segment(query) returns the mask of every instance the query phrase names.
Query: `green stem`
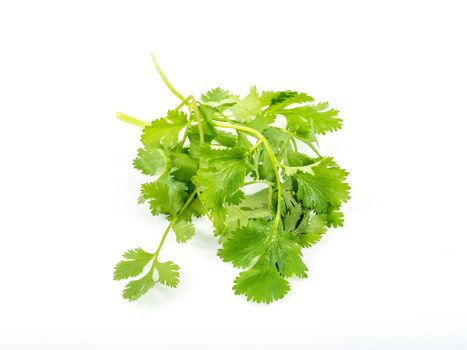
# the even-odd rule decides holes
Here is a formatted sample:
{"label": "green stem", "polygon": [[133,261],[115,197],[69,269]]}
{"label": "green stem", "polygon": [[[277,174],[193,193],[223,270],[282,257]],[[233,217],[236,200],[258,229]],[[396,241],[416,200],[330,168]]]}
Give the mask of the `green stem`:
{"label": "green stem", "polygon": [[259,158],[260,156],[259,152],[255,152],[253,156],[254,164],[254,170],[256,174],[256,179],[258,179],[260,178],[259,169]]}
{"label": "green stem", "polygon": [[189,107],[189,101],[192,97],[193,96],[189,96],[183,100],[175,109],[175,111],[177,111],[181,109],[182,107],[186,105],[189,109],[190,105]]}
{"label": "green stem", "polygon": [[269,185],[268,194],[268,208],[270,209],[272,208],[273,198],[273,189],[271,185]]}
{"label": "green stem", "polygon": [[261,145],[262,141],[258,141],[248,152],[248,155],[250,155]]}
{"label": "green stem", "polygon": [[310,143],[308,144],[313,151],[321,158],[323,158],[318,151],[313,145],[314,144]]}
{"label": "green stem", "polygon": [[[193,191],[190,195],[185,203],[176,215],[171,221],[167,227],[162,237],[158,247],[154,255],[155,261],[157,261],[157,258],[168,234],[175,223],[178,219],[179,217],[188,206],[190,204],[197,192]],[[153,270],[156,262],[154,262],[152,267],[151,269]]]}
{"label": "green stem", "polygon": [[161,69],[157,61],[156,57],[154,53],[152,53],[151,56],[153,63],[159,75],[163,81],[170,91],[182,101],[186,100],[185,99],[172,85],[168,80],[167,78]]}
{"label": "green stem", "polygon": [[199,110],[197,104],[196,99],[192,96],[191,95],[192,104],[191,104],[193,112],[194,112],[198,125],[200,137],[200,143],[203,144],[204,142],[204,130],[201,122],[201,118]]}
{"label": "green stem", "polygon": [[266,138],[258,131],[254,129],[245,126],[232,124],[228,124],[217,122],[213,122],[214,126],[222,128],[227,128],[239,130],[249,134],[255,137],[262,142],[265,149],[273,165],[276,180],[277,196],[277,208],[276,215],[273,228],[277,228],[279,224],[281,217],[281,206],[282,190],[281,181],[278,168],[281,164],[278,162],[270,145]]}
{"label": "green stem", "polygon": [[212,215],[209,212],[209,211],[206,206],[204,202],[203,201],[201,194],[202,193],[197,192],[199,201],[201,205],[204,209],[208,217],[211,222],[213,221]]}
{"label": "green stem", "polygon": [[187,138],[188,134],[191,124],[190,121],[186,126],[184,133],[184,134],[180,143],[180,144],[182,148]]}
{"label": "green stem", "polygon": [[170,230],[175,222],[175,220],[174,220],[170,222],[165,231],[162,237],[158,247],[155,254],[154,255],[156,261],[157,259],[157,258],[168,234],[170,231]]}
{"label": "green stem", "polygon": [[291,138],[295,153],[296,152],[298,152],[298,148],[297,143],[295,139],[296,138],[291,137],[293,138]]}
{"label": "green stem", "polygon": [[119,111],[116,115],[116,117],[120,120],[130,124],[136,126],[144,128],[146,126],[150,124],[146,122],[132,117],[120,112]]}
{"label": "green stem", "polygon": [[266,180],[254,180],[246,182],[241,186],[245,186],[253,184],[262,183],[267,184],[269,186],[273,184],[273,183],[270,182]]}
{"label": "green stem", "polygon": [[232,122],[231,120],[220,111],[216,108],[215,107],[216,112],[223,118],[214,118],[216,117],[212,118],[215,120],[227,122]]}

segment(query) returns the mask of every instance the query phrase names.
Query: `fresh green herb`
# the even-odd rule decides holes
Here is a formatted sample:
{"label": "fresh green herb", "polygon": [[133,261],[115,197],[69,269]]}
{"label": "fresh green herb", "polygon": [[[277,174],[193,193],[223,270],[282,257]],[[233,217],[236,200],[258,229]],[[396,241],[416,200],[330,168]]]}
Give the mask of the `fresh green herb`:
{"label": "fresh green herb", "polygon": [[[179,266],[171,261],[160,262],[159,254],[168,234],[173,231],[177,242],[185,243],[195,235],[195,228],[192,222],[193,217],[208,216],[221,245],[217,253],[220,258],[243,270],[234,281],[233,290],[251,301],[269,303],[283,297],[291,289],[287,278],[294,276],[305,279],[308,270],[302,259],[302,249],[317,243],[329,227],[343,226],[341,205],[349,200],[349,186],[345,181],[348,173],[337,165],[333,158],[320,156],[316,148],[317,136],[340,129],[342,122],[337,116],[338,110],[328,108],[328,103],[315,103],[313,98],[306,94],[293,91],[259,91],[253,86],[248,95],[242,99],[226,90],[215,88],[205,93],[197,100],[192,96],[185,98],[169,82],[153,57],[155,67],[168,88],[180,99],[181,103],[163,117],[148,123],[121,113],[116,114],[119,119],[143,128],[141,139],[142,144],[133,163],[134,167],[145,175],[153,177],[152,181],[142,184],[139,202],[148,204],[152,215],[165,215],[169,223],[155,252],[149,253],[140,248],[132,249],[123,254],[124,259],[115,266],[114,280],[142,277],[128,282],[122,296],[129,300],[137,300],[157,283],[174,288],[179,284]],[[245,194],[244,187],[251,184],[261,184],[261,189],[252,194]],[[300,152],[297,146],[300,142],[310,147],[313,157]],[[285,127],[277,126],[276,120],[280,115],[286,122]]]}

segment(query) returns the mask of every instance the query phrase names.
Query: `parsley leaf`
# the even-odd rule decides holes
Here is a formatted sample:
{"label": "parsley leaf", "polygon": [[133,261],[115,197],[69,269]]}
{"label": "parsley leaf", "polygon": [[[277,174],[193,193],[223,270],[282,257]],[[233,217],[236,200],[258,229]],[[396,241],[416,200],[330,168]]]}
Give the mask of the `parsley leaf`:
{"label": "parsley leaf", "polygon": [[259,220],[252,220],[248,226],[239,229],[233,233],[231,238],[224,243],[222,248],[218,252],[218,256],[227,262],[231,262],[236,267],[247,267],[252,263],[254,259],[263,254],[266,248],[266,241],[269,228],[265,221]]}
{"label": "parsley leaf", "polygon": [[193,181],[200,191],[202,200],[208,208],[218,208],[222,206],[226,203],[234,204],[243,198],[240,188],[243,184],[248,169],[244,153],[240,151],[232,150],[227,151],[223,150],[214,151],[212,150],[205,150],[204,153],[207,158],[206,166],[199,169],[197,175],[193,176]]}
{"label": "parsley leaf", "polygon": [[214,107],[226,106],[234,104],[239,100],[239,96],[231,94],[229,91],[217,87],[207,92],[201,96],[201,101],[205,104],[209,106]]}
{"label": "parsley leaf", "polygon": [[195,229],[194,225],[190,222],[181,220],[175,223],[172,227],[176,237],[176,241],[180,243],[185,243],[191,239],[194,235],[195,233]]}
{"label": "parsley leaf", "polygon": [[313,168],[314,175],[300,172],[294,175],[297,185],[297,198],[307,207],[316,211],[316,213],[325,213],[334,208],[339,208],[343,202],[349,201],[350,197],[349,192],[350,188],[348,184],[344,182],[348,174],[346,171],[336,166],[332,160],[328,158],[323,160],[319,165]]}
{"label": "parsley leaf", "polygon": [[250,88],[250,93],[246,97],[235,104],[230,109],[238,121],[243,122],[247,122],[251,120],[255,115],[261,111],[261,106],[260,97],[255,87],[254,86]]}
{"label": "parsley leaf", "polygon": [[299,240],[300,244],[304,247],[309,247],[313,245],[319,241],[327,230],[326,223],[327,225],[326,217],[322,215],[318,215],[313,211],[310,210],[305,213],[300,223],[294,232],[298,235]]}
{"label": "parsley leaf", "polygon": [[231,232],[239,228],[247,225],[250,219],[270,217],[272,213],[268,206],[268,199],[269,193],[268,189],[264,189],[251,195],[247,195],[239,204],[226,206],[226,216],[222,223],[224,224],[222,233],[225,237]]}
{"label": "parsley leaf", "polygon": [[137,280],[130,281],[125,287],[123,294],[123,298],[133,301],[136,300],[149,291],[155,284],[151,274],[148,273],[143,277]]}
{"label": "parsley leaf", "polygon": [[137,157],[134,159],[133,164],[134,168],[139,170],[145,175],[154,175],[161,169],[165,167],[166,160],[163,152],[160,148],[154,147],[147,148],[142,148],[138,149]]}
{"label": "parsley leaf", "polygon": [[184,201],[188,196],[187,191],[187,186],[183,183],[175,180],[171,175],[165,174],[153,182],[143,184],[141,187],[141,198],[145,201],[149,201],[151,212],[154,215],[163,214],[176,215],[183,205]]}
{"label": "parsley leaf", "polygon": [[[236,267],[246,268],[252,266],[248,271],[240,273],[234,288],[237,294],[245,294],[248,298],[260,302],[269,302],[282,297],[286,294],[278,291],[287,291],[285,277],[297,276],[302,278],[306,277],[307,268],[301,258],[301,247],[294,235],[289,232],[279,232],[275,235],[274,228],[270,222],[262,220],[251,220],[248,226],[235,231],[229,239],[223,243],[223,247],[218,251],[218,255],[226,262],[230,261]],[[279,285],[284,288],[278,290],[271,288],[264,290],[264,285]],[[260,296],[253,291],[261,291]]]}
{"label": "parsley leaf", "polygon": [[260,303],[270,303],[284,297],[290,289],[290,286],[286,279],[281,276],[278,272],[270,269],[252,268],[252,269],[242,272],[239,275],[235,280],[233,289],[237,295],[245,295],[247,299]]}
{"label": "parsley leaf", "polygon": [[163,263],[157,262],[155,266],[157,270],[158,274],[158,281],[162,284],[173,288],[177,286],[179,282],[179,266],[171,261],[168,261]]}
{"label": "parsley leaf", "polygon": [[187,115],[183,112],[174,111],[168,111],[167,117],[165,118],[155,120],[149,125],[144,128],[141,138],[142,143],[146,146],[158,146],[163,145],[169,147],[178,143],[178,135],[181,129],[187,125]]}
{"label": "parsley leaf", "polygon": [[123,256],[126,260],[120,261],[116,266],[114,272],[114,279],[119,280],[137,276],[142,273],[144,267],[153,259],[153,254],[148,253],[140,248],[136,248],[125,252]]}

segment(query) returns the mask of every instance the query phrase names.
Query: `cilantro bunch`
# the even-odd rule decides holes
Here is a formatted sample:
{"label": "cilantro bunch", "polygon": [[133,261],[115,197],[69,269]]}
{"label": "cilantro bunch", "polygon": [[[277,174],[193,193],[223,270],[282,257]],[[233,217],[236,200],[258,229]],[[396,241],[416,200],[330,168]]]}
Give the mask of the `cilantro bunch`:
{"label": "cilantro bunch", "polygon": [[[289,277],[307,278],[307,268],[302,259],[302,249],[317,243],[328,228],[344,225],[341,204],[349,200],[349,186],[345,181],[348,173],[331,158],[321,156],[316,148],[317,136],[341,129],[342,120],[337,117],[338,111],[330,108],[327,102],[315,103],[313,98],[306,94],[293,91],[264,91],[259,93],[254,86],[244,99],[218,87],[209,91],[196,100],[193,96],[183,97],[169,82],[153,57],[154,65],[168,88],[180,99],[181,103],[163,117],[147,123],[121,113],[116,114],[119,119],[143,128],[141,138],[142,145],[133,163],[134,167],[152,179],[141,185],[140,203],[146,203],[153,215],[165,215],[169,223],[155,252],[147,252],[140,248],[128,250],[114,269],[114,280],[138,277],[127,283],[122,296],[129,300],[136,300],[158,283],[175,288],[179,282],[179,266],[171,261],[160,261],[159,255],[168,234],[173,231],[177,242],[185,243],[195,235],[195,228],[191,219],[206,215],[211,221],[221,246],[217,253],[222,260],[242,270],[234,281],[233,290],[251,301],[269,303],[283,297],[290,290]],[[244,188],[252,184],[262,184],[262,189],[252,194],[244,194]],[[299,141],[309,146],[313,155],[301,153],[296,145]],[[279,127],[275,119],[285,118],[286,127]]]}

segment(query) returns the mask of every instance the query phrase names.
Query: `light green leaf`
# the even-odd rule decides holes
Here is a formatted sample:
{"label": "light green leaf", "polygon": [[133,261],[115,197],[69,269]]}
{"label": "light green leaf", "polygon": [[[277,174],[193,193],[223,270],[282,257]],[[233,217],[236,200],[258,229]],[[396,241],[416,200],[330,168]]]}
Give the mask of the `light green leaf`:
{"label": "light green leaf", "polygon": [[343,226],[344,222],[343,217],[344,217],[342,212],[338,211],[331,211],[327,216],[327,226],[329,227],[333,227],[335,228]]}
{"label": "light green leaf", "polygon": [[328,109],[330,103],[326,102],[322,102],[311,106],[312,113],[311,115],[315,132],[319,134],[324,134],[327,132],[332,132],[337,130],[342,127],[342,119],[337,118],[338,110],[334,109]]}
{"label": "light green leaf", "polygon": [[299,225],[294,232],[299,239],[300,244],[304,247],[309,247],[313,245],[319,241],[326,232],[327,229],[326,224],[327,224],[325,215],[318,215],[311,210],[306,212],[304,216]]}
{"label": "light green leaf", "polygon": [[134,168],[141,171],[144,175],[155,175],[159,170],[163,169],[166,163],[165,156],[163,150],[159,148],[155,147],[149,147],[147,148],[142,148],[138,149],[137,157],[134,159],[133,164]]}
{"label": "light green leaf", "polygon": [[129,282],[126,286],[123,292],[123,298],[132,301],[136,300],[146,293],[150,289],[156,284],[153,279],[151,273],[149,273],[140,279]]}
{"label": "light green leaf", "polygon": [[190,181],[192,177],[196,172],[198,166],[196,161],[186,153],[178,152],[179,151],[170,153],[171,165],[172,166],[171,175],[178,181],[186,183]]}
{"label": "light green leaf", "polygon": [[302,278],[306,278],[308,269],[302,260],[301,247],[300,245],[292,234],[288,232],[284,232],[278,236],[271,248],[270,255],[268,258],[277,268],[281,275],[287,277],[296,276]]}
{"label": "light green leaf", "polygon": [[246,125],[251,128],[255,129],[261,132],[268,126],[271,124],[273,124],[276,118],[276,115],[271,113],[260,112],[249,122]]}
{"label": "light green leaf", "polygon": [[146,183],[141,186],[141,198],[145,201],[150,201],[150,208],[153,215],[164,214],[175,216],[184,204],[184,202],[188,196],[187,192],[187,188],[185,184],[175,180],[172,176],[165,174],[157,179],[156,181],[150,183]]}
{"label": "light green leaf", "polygon": [[123,256],[126,260],[120,261],[115,267],[113,276],[115,280],[119,280],[137,276],[141,274],[145,266],[153,259],[154,255],[149,253],[145,251],[140,248],[136,248],[125,252]]}
{"label": "light green leaf", "polygon": [[271,211],[268,207],[268,203],[269,189],[263,189],[251,195],[247,195],[238,205],[226,205],[226,212],[227,214],[224,220],[224,228],[222,234],[225,235],[239,228],[247,225],[250,219],[263,218],[271,217]]}
{"label": "light green leaf", "polygon": [[179,213],[178,215],[180,220],[191,221],[193,217],[199,217],[203,216],[207,214],[206,209],[202,203],[199,197],[196,195],[194,199],[190,202],[183,212]]}
{"label": "light green leaf", "polygon": [[184,112],[171,110],[173,111],[168,111],[168,116],[165,118],[155,120],[149,125],[144,128],[141,140],[144,145],[148,147],[157,147],[161,145],[168,147],[175,146],[178,142],[178,135],[181,129],[187,125],[187,117]]}
{"label": "light green leaf", "polygon": [[171,261],[168,261],[163,263],[157,262],[155,266],[157,270],[158,274],[158,282],[162,284],[173,288],[177,286],[179,282],[179,266]]}
{"label": "light green leaf", "polygon": [[314,175],[303,173],[297,173],[294,177],[297,183],[297,197],[307,208],[314,209],[318,214],[325,213],[332,209],[340,207],[341,203],[348,201],[351,198],[349,192],[350,188],[348,184],[344,182],[348,174],[346,171],[340,168],[330,159],[326,158],[321,161],[321,164],[313,168]]}
{"label": "light green leaf", "polygon": [[194,236],[195,232],[195,228],[193,224],[191,222],[182,220],[175,223],[172,227],[176,237],[176,241],[179,243],[185,243],[191,239]]}
{"label": "light green leaf", "polygon": [[204,150],[205,154],[208,158],[207,167],[199,169],[197,175],[193,176],[193,181],[198,188],[202,193],[201,195],[203,203],[209,208],[219,208],[225,203],[236,204],[243,198],[243,194],[240,189],[244,182],[244,180],[248,168],[244,157],[244,153],[239,150],[216,151],[212,150]]}
{"label": "light green leaf", "polygon": [[223,105],[234,104],[239,100],[239,96],[231,94],[228,90],[225,90],[218,87],[210,90],[201,96],[201,100],[207,105],[213,107],[218,107]]}
{"label": "light green leaf", "polygon": [[237,295],[245,295],[247,299],[260,303],[270,303],[284,297],[290,289],[290,285],[277,271],[270,269],[252,268],[252,269],[242,272],[239,275],[235,280],[233,289]]}
{"label": "light green leaf", "polygon": [[251,121],[252,117],[261,111],[261,107],[260,98],[255,86],[250,88],[250,92],[245,98],[241,100],[231,107],[229,108],[232,112],[236,119],[241,122],[247,122]]}
{"label": "light green leaf", "polygon": [[[292,206],[288,207],[288,211],[286,212],[283,220],[284,228],[285,231],[291,232],[295,230],[297,226],[298,221],[300,220],[303,214],[303,210],[302,206],[298,203],[294,206]],[[287,193],[287,190],[286,192],[283,193]]]}
{"label": "light green leaf", "polygon": [[269,225],[266,221],[260,220],[251,220],[248,226],[239,229],[232,233],[231,238],[224,242],[223,247],[218,250],[218,256],[222,258],[226,262],[231,262],[236,267],[248,267],[253,261],[257,257],[263,254],[266,248],[266,241]]}
{"label": "light green leaf", "polygon": [[296,104],[308,102],[312,102],[313,98],[308,95],[304,93],[300,93],[293,91],[288,90],[286,91],[281,91],[277,92],[271,91],[263,91],[261,95],[260,99],[262,106],[269,106],[267,109],[268,112],[274,112],[278,110],[282,109],[292,104]]}
{"label": "light green leaf", "polygon": [[316,139],[314,134],[324,134],[327,132],[332,132],[341,128],[342,124],[342,119],[335,117],[338,115],[338,111],[334,109],[327,109],[329,104],[326,102],[313,105],[312,104],[286,109],[275,109],[276,113],[283,115],[287,118],[287,129],[290,130],[298,136],[307,140],[312,139]]}

